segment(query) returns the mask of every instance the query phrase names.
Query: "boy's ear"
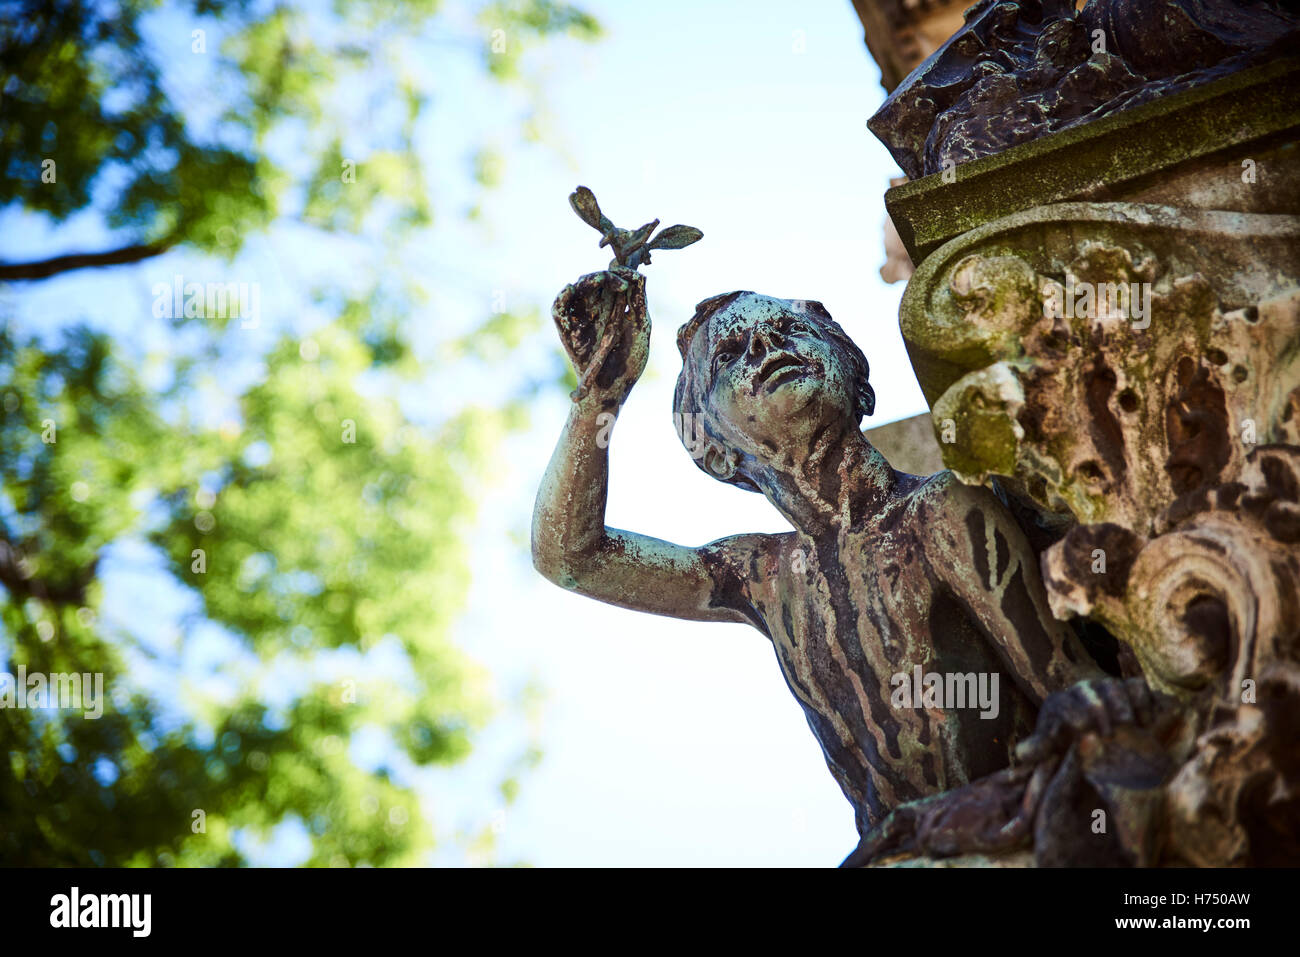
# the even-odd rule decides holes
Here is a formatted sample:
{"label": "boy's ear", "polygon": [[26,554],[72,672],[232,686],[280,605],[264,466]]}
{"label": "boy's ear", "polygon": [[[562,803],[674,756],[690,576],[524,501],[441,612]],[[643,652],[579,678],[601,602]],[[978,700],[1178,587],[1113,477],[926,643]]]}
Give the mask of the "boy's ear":
{"label": "boy's ear", "polygon": [[740,467],[744,456],[737,450],[729,451],[718,441],[711,438],[706,441],[704,453],[698,461],[705,471],[720,481],[731,484],[743,489],[761,494],[761,490],[754,480],[744,473]]}
{"label": "boy's ear", "polygon": [[708,439],[701,462],[707,471],[722,481],[731,481],[735,476],[738,464],[738,456],[734,457],[725,450],[722,445],[714,440]]}
{"label": "boy's ear", "polygon": [[726,449],[722,444],[710,438],[701,462],[708,472],[721,481],[739,485],[750,490],[759,491],[752,481],[739,470],[744,457],[739,451]]}

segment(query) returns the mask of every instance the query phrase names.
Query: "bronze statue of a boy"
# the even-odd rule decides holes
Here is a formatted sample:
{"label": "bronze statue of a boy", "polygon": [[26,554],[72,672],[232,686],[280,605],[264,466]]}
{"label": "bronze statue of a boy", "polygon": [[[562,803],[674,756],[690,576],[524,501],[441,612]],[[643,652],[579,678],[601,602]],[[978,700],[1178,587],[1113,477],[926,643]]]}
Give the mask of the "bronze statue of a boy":
{"label": "bronze statue of a boy", "polygon": [[[645,367],[649,334],[643,275],[616,263],[563,289],[552,312],[582,381],[538,496],[531,535],[536,569],[561,587],[622,607],[685,619],[748,623],[767,637],[864,835],[900,805],[967,784],[1008,766],[1021,742],[1021,757],[1050,751],[1066,734],[1129,721],[1144,704],[1134,684],[1108,680],[1070,629],[1050,614],[1035,555],[1021,528],[991,491],[961,484],[947,471],[926,477],[900,473],[865,439],[858,424],[875,407],[867,360],[820,303],[737,292],[706,299],[677,334],[683,364],[673,405],[696,463],[717,479],[763,494],[795,529],[783,534],[738,534],[694,549],[605,526],[608,425]],[[899,692],[914,674],[1004,675],[994,708],[955,707],[940,694],[921,702]],[[1034,722],[1045,699],[1082,682],[1053,709],[1050,727]]]}

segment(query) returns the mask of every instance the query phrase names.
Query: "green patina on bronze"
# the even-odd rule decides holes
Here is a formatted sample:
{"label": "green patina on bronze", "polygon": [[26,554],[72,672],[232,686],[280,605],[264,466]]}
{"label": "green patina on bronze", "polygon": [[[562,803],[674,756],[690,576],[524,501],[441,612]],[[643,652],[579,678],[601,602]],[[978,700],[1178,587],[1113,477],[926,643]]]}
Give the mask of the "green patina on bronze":
{"label": "green patina on bronze", "polygon": [[[836,779],[855,811],[863,842],[852,862],[875,858],[882,834],[894,848],[908,827],[890,814],[924,798],[951,793],[966,811],[983,806],[976,827],[944,827],[943,846],[962,850],[1023,846],[1044,783],[1055,778],[1062,757],[1079,735],[1132,721],[1151,707],[1144,684],[1108,677],[1070,628],[1051,617],[1034,550],[1014,517],[990,490],[960,484],[949,471],[923,477],[897,472],[863,436],[859,422],[874,406],[866,359],[820,303],[736,292],[705,299],[677,336],[684,363],[673,408],[687,453],[712,477],[763,494],[793,527],[785,534],[739,534],[694,548],[605,526],[610,426],[645,365],[650,331],[642,275],[617,264],[564,288],[552,307],[556,325],[583,383],[540,488],[533,522],[532,553],[537,570],[559,586],[623,607],[684,619],[750,624],[768,640]],[[983,677],[986,701],[952,698],[899,697],[926,675]],[[991,775],[995,783],[969,792],[962,789]],[[928,802],[926,814],[942,813],[947,803]]]}
{"label": "green patina on bronze", "polygon": [[[581,383],[537,498],[532,543],[535,567],[558,585],[622,607],[685,619],[749,624],[766,638],[858,822],[861,842],[846,864],[888,866],[951,860],[993,865],[1234,864],[1300,861],[1293,723],[1300,699],[1300,233],[1296,60],[1279,54],[1278,37],[1294,33],[1294,17],[1276,5],[1214,0],[1151,0],[1096,0],[1077,16],[1068,0],[984,0],[969,11],[967,26],[903,85],[872,124],[913,176],[952,155],[966,159],[951,183],[936,174],[890,192],[890,209],[919,266],[901,302],[901,328],[949,470],[925,477],[898,472],[862,435],[859,422],[874,406],[866,359],[820,304],[737,291],[704,300],[677,335],[683,362],[673,409],[686,450],[709,476],[764,495],[792,526],[786,534],[739,534],[694,548],[604,526],[610,427],[645,366],[650,329],[641,274],[654,225],[617,231],[582,190],[573,206],[615,251],[615,262],[563,289],[552,314]],[[1003,677],[990,720],[941,696],[906,704],[894,679],[923,673]],[[1087,52],[1081,38],[1099,23],[1111,53]],[[1278,61],[1211,83],[1263,55]],[[1231,27],[1235,13],[1262,27],[1256,34]],[[1010,106],[1044,110],[1037,126]]]}

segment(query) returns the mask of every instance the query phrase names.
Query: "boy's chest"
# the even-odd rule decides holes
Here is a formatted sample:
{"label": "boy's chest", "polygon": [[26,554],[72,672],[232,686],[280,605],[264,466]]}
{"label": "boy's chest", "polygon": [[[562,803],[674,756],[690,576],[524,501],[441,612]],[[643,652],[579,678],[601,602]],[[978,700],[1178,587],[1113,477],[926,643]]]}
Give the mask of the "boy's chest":
{"label": "boy's chest", "polygon": [[[1016,709],[1009,709],[998,722],[981,720],[974,710],[950,711],[942,701],[936,707],[899,707],[894,692],[901,674],[958,672],[987,677],[1000,667],[993,649],[958,603],[936,591],[917,542],[880,534],[847,537],[830,545],[792,539],[780,550],[778,567],[769,568],[762,608],[776,653],[790,689],[800,701],[832,767],[852,800],[867,790],[864,780],[870,776],[885,807],[969,780],[970,767],[990,762],[971,760],[971,753],[995,751],[990,766],[1004,766]],[[1001,693],[1015,693],[1009,682]]]}
{"label": "boy's chest", "polygon": [[818,664],[841,657],[874,667],[909,664],[924,660],[931,626],[932,584],[926,573],[918,542],[885,533],[852,533],[832,542],[795,538],[783,545],[765,588],[764,613],[775,643]]}

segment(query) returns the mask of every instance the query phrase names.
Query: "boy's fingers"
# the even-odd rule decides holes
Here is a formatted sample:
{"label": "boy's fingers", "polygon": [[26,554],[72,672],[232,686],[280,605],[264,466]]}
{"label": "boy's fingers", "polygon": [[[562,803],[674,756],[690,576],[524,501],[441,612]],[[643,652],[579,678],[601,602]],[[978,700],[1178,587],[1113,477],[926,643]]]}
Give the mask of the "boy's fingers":
{"label": "boy's fingers", "polygon": [[1130,699],[1128,689],[1121,683],[1106,682],[1099,690],[1107,712],[1113,724],[1120,725],[1133,724],[1135,718],[1133,705]]}
{"label": "boy's fingers", "polygon": [[1051,752],[1050,744],[1044,736],[1036,734],[1016,745],[1015,756],[1017,760],[1026,763],[1034,763],[1041,760]]}
{"label": "boy's fingers", "polygon": [[1124,679],[1101,679],[1084,681],[1066,690],[1052,694],[1044,702],[1033,734],[1017,745],[1014,755],[1019,762],[1037,763],[1058,751],[1071,739],[1093,731],[1104,737],[1111,735],[1116,726],[1127,724],[1147,725],[1153,719],[1158,702],[1142,678]]}
{"label": "boy's fingers", "polygon": [[1057,721],[1048,719],[1044,726],[1040,726],[1031,736],[1018,744],[1015,750],[1015,758],[1022,763],[1037,763],[1047,759],[1062,751],[1069,742],[1069,737],[1065,732],[1065,726]]}
{"label": "boy's fingers", "polygon": [[1150,724],[1154,718],[1157,704],[1154,696],[1143,678],[1130,678],[1125,683],[1125,688],[1133,705],[1137,722],[1142,725]]}
{"label": "boy's fingers", "polygon": [[1091,690],[1083,686],[1077,686],[1063,693],[1056,703],[1056,710],[1060,717],[1060,721],[1076,735],[1080,735],[1096,729],[1098,725],[1107,723],[1104,708]]}

